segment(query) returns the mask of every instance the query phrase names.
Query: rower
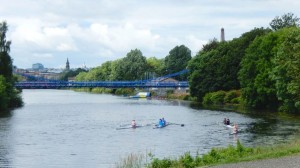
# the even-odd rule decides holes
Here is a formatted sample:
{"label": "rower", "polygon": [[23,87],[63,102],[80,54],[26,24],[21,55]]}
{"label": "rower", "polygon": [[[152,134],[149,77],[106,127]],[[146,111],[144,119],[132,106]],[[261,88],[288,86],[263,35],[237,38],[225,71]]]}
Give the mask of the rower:
{"label": "rower", "polygon": [[159,119],[159,124],[158,125],[159,127],[163,127],[164,126],[163,123],[162,119]]}
{"label": "rower", "polygon": [[131,125],[131,127],[135,128],[136,127],[136,123],[135,120],[132,120]]}
{"label": "rower", "polygon": [[229,117],[226,122],[227,125],[230,125],[230,122]]}
{"label": "rower", "polygon": [[165,126],[166,124],[166,122],[164,118],[162,118],[162,125]]}
{"label": "rower", "polygon": [[223,122],[226,126],[227,124],[227,120],[228,119],[224,118]]}
{"label": "rower", "polygon": [[234,134],[238,133],[238,126],[235,122],[233,128],[233,132]]}

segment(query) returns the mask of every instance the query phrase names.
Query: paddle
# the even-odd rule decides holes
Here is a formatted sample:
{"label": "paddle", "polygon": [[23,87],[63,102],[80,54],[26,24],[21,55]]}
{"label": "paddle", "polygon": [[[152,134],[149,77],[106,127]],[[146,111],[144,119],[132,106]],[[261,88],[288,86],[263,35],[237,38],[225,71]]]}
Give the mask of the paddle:
{"label": "paddle", "polygon": [[171,123],[169,123],[167,124],[174,125],[181,125],[179,126],[184,127],[184,124]]}

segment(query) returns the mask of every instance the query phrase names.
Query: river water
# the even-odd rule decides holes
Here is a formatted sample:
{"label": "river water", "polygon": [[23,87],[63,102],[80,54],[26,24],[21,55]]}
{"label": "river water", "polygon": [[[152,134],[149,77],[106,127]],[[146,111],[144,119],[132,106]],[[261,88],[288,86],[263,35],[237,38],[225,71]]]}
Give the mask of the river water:
{"label": "river water", "polygon": [[[291,139],[299,132],[300,120],[293,116],[287,116],[280,119],[271,115],[248,115],[232,112],[215,111],[193,108],[189,102],[176,101],[137,99],[101,94],[94,94],[78,92],[67,90],[23,90],[24,107],[13,111],[8,115],[0,118],[0,167],[45,168],[49,167],[74,168],[90,167],[111,168],[123,158],[131,154],[145,154],[150,153],[159,158],[168,157],[177,157],[189,151],[192,155],[206,153],[213,147],[225,147],[229,145],[235,145],[238,139],[246,146],[269,145],[284,142]],[[162,129],[153,129],[151,125],[135,129],[116,129],[121,126],[130,124],[131,120],[135,119],[138,125],[145,125],[155,123],[163,117],[168,121],[179,125],[170,125]],[[241,131],[238,135],[231,135],[231,129],[224,126],[222,122],[225,117],[238,124]]]}

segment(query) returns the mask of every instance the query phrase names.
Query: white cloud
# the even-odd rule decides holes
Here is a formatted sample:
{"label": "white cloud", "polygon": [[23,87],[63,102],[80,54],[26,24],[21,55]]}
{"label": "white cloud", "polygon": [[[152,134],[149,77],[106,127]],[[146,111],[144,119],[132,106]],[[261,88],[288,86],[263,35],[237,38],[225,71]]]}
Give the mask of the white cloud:
{"label": "white cloud", "polygon": [[33,53],[33,56],[36,58],[45,58],[45,59],[49,58],[53,58],[53,55],[50,53]]}
{"label": "white cloud", "polygon": [[225,35],[226,41],[238,37],[243,33],[248,31],[256,27],[267,27],[270,21],[276,16],[280,16],[285,13],[292,12],[299,17],[300,13],[299,9],[300,1],[294,0],[234,0],[230,1],[218,0],[205,0],[201,1],[193,0],[186,1],[174,0],[155,1],[137,0],[87,0],[83,1],[65,0],[47,0],[43,1],[29,0],[20,1],[18,0],[12,0],[8,1],[0,0],[1,4],[0,9],[0,16],[8,22],[9,28],[8,38],[12,41],[11,54],[16,65],[22,67],[31,67],[30,60],[35,60],[43,63],[44,59],[47,67],[56,67],[63,64],[68,56],[72,65],[81,65],[85,62],[87,66],[95,66],[99,65],[105,61],[123,57],[132,49],[138,48],[147,56],[155,56],[159,58],[165,57],[171,49],[178,45],[184,44],[191,49],[193,54],[199,51],[204,43],[215,37],[219,39],[221,26],[225,28]]}

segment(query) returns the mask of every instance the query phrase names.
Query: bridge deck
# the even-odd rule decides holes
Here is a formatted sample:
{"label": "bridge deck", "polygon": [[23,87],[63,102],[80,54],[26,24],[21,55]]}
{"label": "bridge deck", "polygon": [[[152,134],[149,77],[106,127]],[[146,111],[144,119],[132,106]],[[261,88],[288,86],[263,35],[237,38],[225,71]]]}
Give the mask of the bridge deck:
{"label": "bridge deck", "polygon": [[56,82],[50,81],[43,81],[29,82],[25,81],[23,82],[17,82],[15,85],[16,88],[23,89],[48,89],[69,88],[80,88],[84,87],[91,88],[95,87],[116,88],[179,88],[177,87],[185,88],[189,87],[188,83],[187,81],[173,82],[161,82],[131,81],[108,81],[88,82],[74,82],[54,81]]}

